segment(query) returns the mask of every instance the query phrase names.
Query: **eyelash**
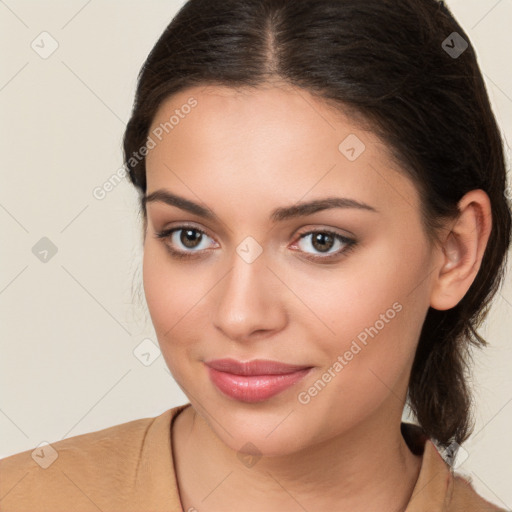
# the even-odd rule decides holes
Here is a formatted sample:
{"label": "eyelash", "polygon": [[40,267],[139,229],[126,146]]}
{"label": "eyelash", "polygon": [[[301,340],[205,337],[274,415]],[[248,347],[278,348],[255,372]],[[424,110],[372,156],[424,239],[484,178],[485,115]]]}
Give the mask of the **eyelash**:
{"label": "eyelash", "polygon": [[[322,262],[345,257],[348,253],[354,249],[357,244],[356,240],[342,236],[338,233],[328,230],[314,230],[300,234],[297,240],[298,241],[307,236],[320,233],[329,235],[333,237],[337,240],[345,244],[345,247],[327,256],[311,256],[313,255],[304,256],[304,258],[315,262],[321,261]],[[178,259],[188,259],[197,258],[202,251],[179,251],[172,248],[165,241],[171,237],[174,232],[188,229],[209,237],[206,232],[193,226],[185,225],[181,225],[176,227],[171,228],[160,231],[155,234],[155,238],[161,239],[164,243],[165,247],[172,257]]]}

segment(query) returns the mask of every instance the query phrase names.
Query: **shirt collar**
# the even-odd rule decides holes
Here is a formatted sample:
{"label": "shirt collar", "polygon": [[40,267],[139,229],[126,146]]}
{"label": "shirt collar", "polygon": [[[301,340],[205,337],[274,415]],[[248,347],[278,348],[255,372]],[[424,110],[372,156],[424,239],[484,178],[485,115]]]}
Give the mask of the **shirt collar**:
{"label": "shirt collar", "polygon": [[443,512],[447,510],[453,490],[453,474],[451,469],[442,457],[434,444],[425,434],[419,426],[408,423],[401,423],[402,434],[411,451],[416,455],[422,455],[422,461],[418,478],[412,492],[410,500],[405,512]]}

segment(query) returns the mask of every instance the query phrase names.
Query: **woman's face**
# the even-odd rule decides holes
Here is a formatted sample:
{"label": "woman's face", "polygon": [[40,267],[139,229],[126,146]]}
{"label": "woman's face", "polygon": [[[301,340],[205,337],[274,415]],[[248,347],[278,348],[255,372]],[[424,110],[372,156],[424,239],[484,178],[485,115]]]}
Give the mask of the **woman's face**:
{"label": "woman's face", "polygon": [[[151,126],[147,167],[147,196],[159,191],[179,197],[212,212],[208,217],[156,198],[147,202],[147,226],[144,244],[143,283],[149,310],[166,364],[194,407],[223,442],[236,451],[251,441],[263,455],[287,454],[363,426],[367,429],[382,427],[383,418],[400,417],[417,340],[429,305],[435,253],[431,251],[421,226],[417,189],[390,160],[386,146],[372,133],[364,131],[340,114],[336,114],[304,90],[272,87],[238,90],[218,86],[205,88],[196,87],[180,92],[162,104]],[[227,358],[243,362],[261,358],[311,369],[283,377],[232,377],[211,372],[205,362]],[[329,198],[341,201],[337,207],[297,209],[300,205]],[[165,238],[156,238],[156,233],[177,228]],[[355,207],[340,200],[364,203],[368,207]],[[173,256],[171,249],[189,258]]]}

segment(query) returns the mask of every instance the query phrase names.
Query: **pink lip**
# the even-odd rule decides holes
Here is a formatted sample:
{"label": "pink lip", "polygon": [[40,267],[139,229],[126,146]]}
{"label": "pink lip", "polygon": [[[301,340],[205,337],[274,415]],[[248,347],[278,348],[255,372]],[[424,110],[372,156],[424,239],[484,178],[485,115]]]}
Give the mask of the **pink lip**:
{"label": "pink lip", "polygon": [[221,359],[205,362],[212,382],[221,392],[230,397],[243,402],[261,402],[287,389],[302,379],[313,368],[301,365],[291,365],[269,360],[255,360],[247,362],[241,362],[231,359]]}

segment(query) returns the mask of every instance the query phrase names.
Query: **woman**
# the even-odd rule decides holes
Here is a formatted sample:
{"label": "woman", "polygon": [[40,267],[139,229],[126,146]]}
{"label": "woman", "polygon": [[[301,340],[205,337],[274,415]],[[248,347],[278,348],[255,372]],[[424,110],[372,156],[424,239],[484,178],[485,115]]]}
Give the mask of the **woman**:
{"label": "woman", "polygon": [[[54,443],[35,452],[25,452],[1,460],[0,506],[5,510],[242,511],[488,511],[505,510],[484,500],[449,464],[472,430],[466,371],[469,345],[486,345],[476,331],[503,277],[511,230],[502,142],[470,41],[444,4],[431,0],[188,0],[163,33],[141,69],[133,112],[124,137],[125,163],[142,202],[144,251],[143,278],[146,300],[166,363],[190,402],[152,418],[142,419]],[[406,402],[418,424],[401,422]]]}

